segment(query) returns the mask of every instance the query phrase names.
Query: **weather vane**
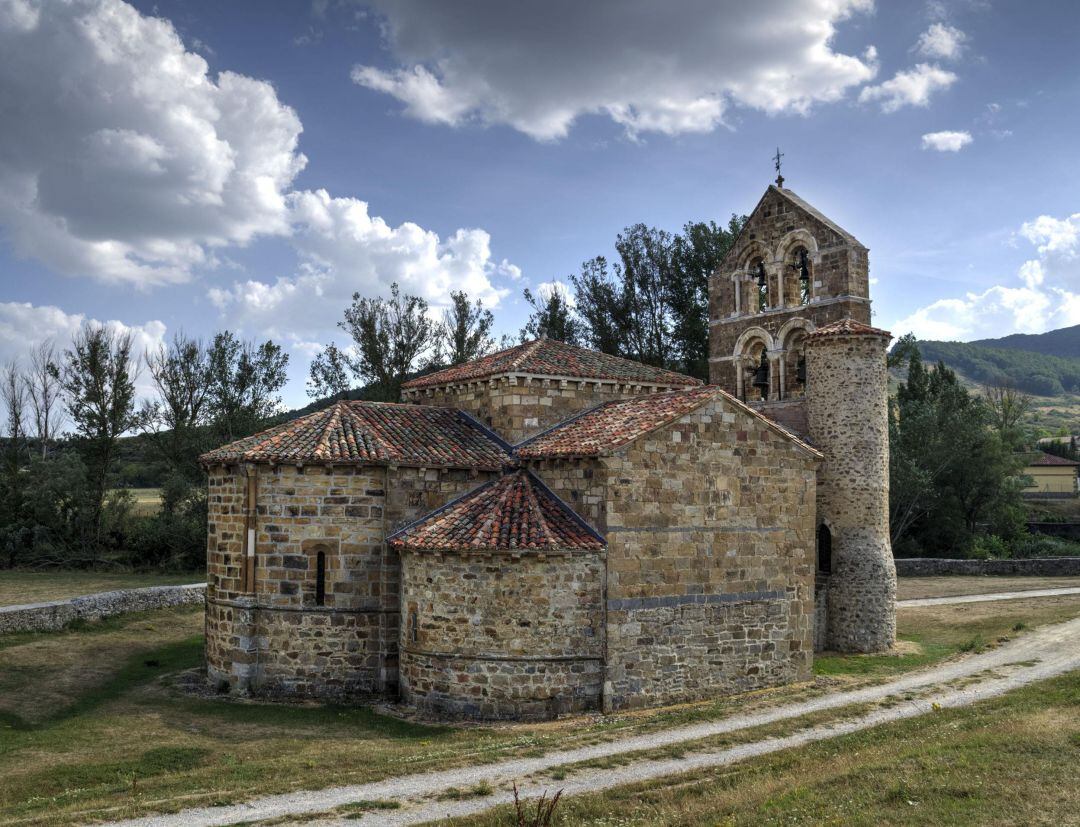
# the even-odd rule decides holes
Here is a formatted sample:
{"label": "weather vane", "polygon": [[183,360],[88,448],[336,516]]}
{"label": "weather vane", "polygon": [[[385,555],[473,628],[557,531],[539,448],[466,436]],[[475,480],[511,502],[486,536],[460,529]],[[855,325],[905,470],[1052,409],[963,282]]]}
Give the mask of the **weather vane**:
{"label": "weather vane", "polygon": [[773,157],[775,168],[777,173],[776,186],[783,188],[784,177],[780,174],[781,168],[781,159],[785,156],[780,151],[778,146],[774,158]]}

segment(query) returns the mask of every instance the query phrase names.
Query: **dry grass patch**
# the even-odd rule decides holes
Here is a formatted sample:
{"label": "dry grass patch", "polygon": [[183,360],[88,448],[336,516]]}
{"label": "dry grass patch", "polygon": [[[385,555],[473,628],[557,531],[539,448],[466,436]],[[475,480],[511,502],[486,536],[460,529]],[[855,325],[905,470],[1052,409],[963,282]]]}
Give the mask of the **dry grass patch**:
{"label": "dry grass patch", "polygon": [[[962,709],[943,710],[924,716],[742,762],[734,766],[667,777],[591,795],[564,799],[551,825],[587,825],[629,827],[652,825],[789,825],[793,824],[896,825],[1075,824],[1080,810],[1080,788],[1075,781],[1075,771],[1080,762],[1080,673],[1074,673]],[[511,823],[512,809],[502,806],[485,814],[439,824],[490,827]]]}
{"label": "dry grass patch", "polygon": [[943,576],[939,577],[898,577],[897,599],[901,600],[968,595],[1067,587],[1080,587],[1080,577],[981,576]]}
{"label": "dry grass patch", "polygon": [[150,574],[70,571],[34,571],[8,570],[0,574],[0,606],[46,602],[112,590],[205,582],[205,573],[201,571],[175,574],[154,573]]}
{"label": "dry grass patch", "polygon": [[[866,684],[955,653],[975,636],[1015,635],[1016,624],[1030,626],[1080,615],[1080,597],[902,610],[899,628],[917,644],[917,649],[879,662],[862,658],[832,659],[833,674],[809,683],[664,709],[610,716],[586,715],[544,724],[505,724],[494,726],[440,726],[393,717],[364,706],[243,702],[190,693],[182,687],[181,675],[191,673],[198,682],[202,661],[202,610],[192,607],[118,618],[59,633],[0,637],[0,779],[0,824],[60,824],[121,818],[243,800],[262,795],[372,781],[398,775],[490,762],[606,741],[684,724],[756,711],[816,696],[837,688]],[[92,682],[81,682],[86,664],[92,664]]]}

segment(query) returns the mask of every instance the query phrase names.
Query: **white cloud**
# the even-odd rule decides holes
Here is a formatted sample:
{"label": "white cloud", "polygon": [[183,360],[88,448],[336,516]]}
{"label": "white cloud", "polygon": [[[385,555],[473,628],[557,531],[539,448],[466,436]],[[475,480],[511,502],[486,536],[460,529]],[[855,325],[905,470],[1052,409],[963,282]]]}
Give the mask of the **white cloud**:
{"label": "white cloud", "polygon": [[[131,334],[133,341],[132,356],[141,363],[143,354],[149,350],[155,350],[165,342],[166,326],[161,320],[153,320],[140,324],[131,325],[117,320],[98,321],[81,314],[70,314],[55,306],[15,302],[0,302],[0,364],[15,360],[25,367],[32,349],[47,340],[51,340],[59,351],[71,347],[72,337],[85,322],[106,327],[118,334]],[[137,393],[143,397],[152,395],[151,379],[142,370],[136,386]]]}
{"label": "white cloud", "polygon": [[1073,259],[1080,251],[1080,213],[1075,213],[1063,219],[1058,219],[1045,215],[1040,216],[1032,221],[1023,223],[1019,233],[1036,246],[1041,255],[1055,255]]}
{"label": "white cloud", "polygon": [[572,308],[576,308],[576,295],[570,288],[570,286],[561,280],[556,279],[551,281],[538,283],[536,287],[536,296],[545,302],[549,301],[553,294],[558,293],[567,305]]}
{"label": "white cloud", "polygon": [[1022,225],[1019,234],[1036,246],[1039,257],[1023,262],[1016,276],[1022,286],[996,285],[982,292],[969,292],[959,298],[946,298],[933,302],[890,326],[898,335],[910,331],[925,339],[965,340],[998,337],[1012,333],[1038,333],[1059,327],[1080,324],[1080,269],[1076,261],[1076,253],[1080,251],[1080,213],[1063,220],[1044,215]]}
{"label": "white cloud", "polygon": [[924,150],[930,149],[940,152],[957,152],[974,141],[972,135],[966,131],[941,131],[922,135],[922,146]]}
{"label": "white cloud", "polygon": [[302,125],[293,110],[279,101],[271,84],[228,71],[212,77],[204,58],[188,50],[167,20],[144,16],[121,0],[74,0],[70,2],[0,0],[0,227],[18,255],[38,258],[55,271],[141,286],[188,280],[193,267],[212,262],[215,248],[289,230],[285,192],[306,161],[296,148]]}
{"label": "white cloud", "polygon": [[326,190],[295,192],[288,196],[294,244],[303,259],[298,274],[268,282],[249,280],[208,291],[209,299],[234,323],[285,339],[291,336],[310,337],[334,327],[355,291],[365,295],[387,294],[390,283],[397,282],[404,293],[420,295],[435,307],[447,306],[451,290],[463,290],[473,299],[482,299],[487,307],[496,307],[509,290],[495,285],[495,280],[520,280],[520,269],[505,261],[496,261],[491,254],[489,233],[480,229],[459,229],[446,239],[409,221],[393,228],[380,217],[370,215],[368,203],[357,199],[332,197]]}
{"label": "white cloud", "polygon": [[962,54],[968,36],[960,30],[947,24],[938,22],[931,25],[926,31],[921,34],[915,47],[916,52],[926,58],[935,59],[955,60]]}
{"label": "white cloud", "polygon": [[911,69],[898,72],[893,78],[878,85],[865,87],[859,95],[859,102],[864,103],[875,101],[881,101],[881,110],[886,113],[892,113],[905,106],[928,106],[931,96],[936,92],[949,88],[958,78],[955,74],[936,65],[921,63]]}
{"label": "white cloud", "polygon": [[351,73],[355,83],[400,99],[407,115],[431,123],[455,125],[470,122],[508,125],[541,141],[562,138],[577,118],[593,113],[615,120],[632,136],[646,131],[672,134],[709,131],[722,123],[728,106],[739,105],[771,113],[807,113],[815,103],[838,101],[852,88],[873,79],[877,68],[872,47],[861,57],[836,52],[831,48],[837,24],[856,13],[872,10],[872,0],[761,0],[755,3],[720,3],[710,0],[661,5],[650,0],[560,1],[544,4],[522,4],[491,0],[447,4],[436,0],[374,0],[385,17],[384,32],[398,67],[387,69],[358,64]]}

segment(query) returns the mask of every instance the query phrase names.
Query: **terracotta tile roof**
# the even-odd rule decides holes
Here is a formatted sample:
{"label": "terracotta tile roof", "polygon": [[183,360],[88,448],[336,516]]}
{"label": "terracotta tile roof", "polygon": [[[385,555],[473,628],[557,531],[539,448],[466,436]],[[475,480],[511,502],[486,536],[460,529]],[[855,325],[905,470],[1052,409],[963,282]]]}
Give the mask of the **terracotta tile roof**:
{"label": "terracotta tile roof", "polygon": [[325,409],[283,424],[209,452],[199,458],[203,464],[244,461],[286,463],[405,465],[409,466],[499,469],[512,462],[506,443],[479,423],[457,410],[419,405],[352,401],[340,401]]}
{"label": "terracotta tile roof", "polygon": [[1075,461],[1055,455],[1043,452],[1039,452],[1042,454],[1026,464],[1029,466],[1041,467],[1056,466],[1080,466],[1080,462]]}
{"label": "terracotta tile roof", "polygon": [[701,385],[701,381],[692,377],[550,339],[537,339],[470,362],[413,379],[402,385],[407,390],[478,379],[510,373],[609,380],[632,383],[655,384],[679,387]]}
{"label": "terracotta tile roof", "polygon": [[841,320],[817,329],[807,335],[806,339],[817,339],[838,336],[858,336],[867,335],[887,337],[892,337],[890,332],[863,324],[849,318]]}
{"label": "terracotta tile roof", "polygon": [[771,429],[818,457],[820,453],[778,424],[759,413],[715,385],[687,389],[606,402],[524,441],[515,447],[515,455],[524,459],[595,456],[604,455],[690,412],[716,398],[723,398],[732,406],[764,423]]}
{"label": "terracotta tile roof", "polygon": [[392,534],[386,539],[393,548],[440,550],[468,550],[563,549],[600,550],[606,545],[604,539],[531,473],[520,469],[489,482]]}
{"label": "terracotta tile roof", "polygon": [[699,388],[635,397],[628,400],[614,400],[592,408],[521,443],[515,449],[515,453],[521,458],[538,458],[568,456],[597,456],[608,452],[695,409],[723,392],[711,385]]}

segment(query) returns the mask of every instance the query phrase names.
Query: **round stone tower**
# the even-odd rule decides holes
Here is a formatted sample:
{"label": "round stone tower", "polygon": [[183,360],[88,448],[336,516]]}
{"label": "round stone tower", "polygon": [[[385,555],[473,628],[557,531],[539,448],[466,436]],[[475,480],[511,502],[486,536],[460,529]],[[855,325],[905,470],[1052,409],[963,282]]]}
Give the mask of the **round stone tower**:
{"label": "round stone tower", "polygon": [[891,334],[846,318],[810,333],[806,339],[807,418],[810,440],[826,457],[818,472],[817,490],[819,571],[827,574],[826,647],[841,652],[873,652],[888,649],[894,644],[896,577],[889,532],[889,474],[886,351]]}

